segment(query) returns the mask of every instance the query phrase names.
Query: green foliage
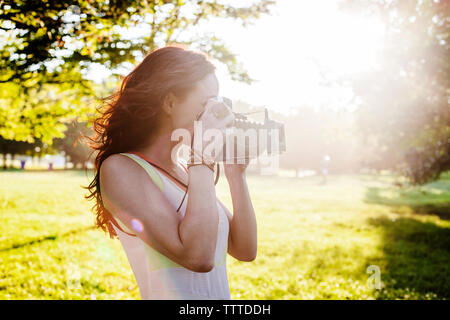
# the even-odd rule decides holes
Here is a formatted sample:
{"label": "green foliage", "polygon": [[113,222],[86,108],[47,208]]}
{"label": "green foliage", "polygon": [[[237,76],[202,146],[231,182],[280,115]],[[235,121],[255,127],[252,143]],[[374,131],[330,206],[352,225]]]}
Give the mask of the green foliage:
{"label": "green foliage", "polygon": [[256,19],[262,14],[267,14],[273,1],[263,0],[245,7],[235,8],[217,1],[206,1],[200,0],[185,2],[180,0],[143,2],[139,0],[132,1],[116,0],[107,2],[102,0],[40,1],[29,1],[5,0],[0,3],[0,46],[2,58],[0,64],[0,137],[31,142],[36,138],[50,144],[53,137],[62,137],[62,133],[66,128],[64,123],[94,110],[85,97],[94,97],[98,92],[92,81],[87,79],[86,74],[97,64],[110,70],[116,79],[124,69],[138,62],[153,49],[175,43],[191,44],[226,65],[234,79],[248,83],[252,80],[242,66],[221,40],[209,34],[199,34],[197,28],[201,22],[213,18],[227,18],[236,20],[245,25]]}
{"label": "green foliage", "polygon": [[63,137],[63,133],[66,128],[65,122],[67,122],[79,115],[86,115],[91,109],[87,99],[83,97],[86,91],[81,89],[76,85],[71,85],[67,83],[59,85],[45,84],[28,88],[21,85],[10,82],[8,83],[0,84],[0,135],[6,139],[13,140],[24,141],[32,143],[37,139],[48,144],[52,144],[54,138]]}
{"label": "green foliage", "polygon": [[[376,175],[346,176],[330,176],[327,185],[319,186],[320,177],[301,179],[249,176],[248,183],[258,220],[258,256],[254,262],[239,262],[228,255],[228,273],[232,299],[449,299],[450,287],[450,221],[435,212],[450,211],[450,174],[446,174],[439,181],[420,187],[398,188],[391,184],[396,180],[389,176]],[[5,223],[0,224],[0,299],[139,299],[139,292],[125,254],[118,240],[112,240],[101,231],[92,229],[94,220],[88,203],[82,198],[85,191],[79,187],[91,181],[83,171],[47,172],[0,172],[0,217]],[[381,273],[381,290],[371,289],[366,285],[369,275],[366,268],[371,265],[379,265]],[[232,207],[227,182],[222,178],[217,185],[217,194],[230,209]]]}

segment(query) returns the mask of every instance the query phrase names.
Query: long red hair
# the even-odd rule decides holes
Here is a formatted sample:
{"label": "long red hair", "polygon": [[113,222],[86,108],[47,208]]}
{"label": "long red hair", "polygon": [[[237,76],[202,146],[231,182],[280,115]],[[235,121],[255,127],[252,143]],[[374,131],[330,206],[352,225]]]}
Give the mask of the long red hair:
{"label": "long red hair", "polygon": [[95,153],[97,151],[94,163],[95,176],[89,186],[84,188],[89,189],[89,194],[84,197],[88,200],[95,199],[95,203],[92,209],[96,215],[96,226],[109,233],[111,238],[118,236],[110,224],[111,216],[103,205],[100,187],[100,167],[104,160],[113,154],[130,151],[148,144],[150,140],[157,130],[162,111],[161,105],[166,95],[172,93],[182,98],[190,91],[195,83],[203,78],[208,74],[215,71],[215,67],[208,59],[206,54],[185,49],[179,46],[168,46],[153,51],[146,56],[141,63],[137,65],[131,73],[124,77],[120,86],[116,92],[102,100],[102,104],[96,109],[101,115],[93,121],[94,137],[85,137],[89,140],[88,145]]}

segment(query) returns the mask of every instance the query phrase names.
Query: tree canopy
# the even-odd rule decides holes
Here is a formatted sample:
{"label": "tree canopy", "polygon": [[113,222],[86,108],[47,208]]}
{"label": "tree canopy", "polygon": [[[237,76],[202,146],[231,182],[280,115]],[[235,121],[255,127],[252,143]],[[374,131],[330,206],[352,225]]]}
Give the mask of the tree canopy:
{"label": "tree canopy", "polygon": [[262,14],[268,13],[273,1],[263,0],[244,7],[234,7],[216,0],[212,1],[195,0],[191,1],[174,0],[170,1],[124,0],[74,0],[70,1],[32,0],[5,0],[0,3],[0,46],[2,58],[0,64],[0,135],[5,138],[32,142],[36,137],[49,144],[54,137],[62,137],[66,123],[78,116],[84,116],[95,109],[89,103],[99,90],[86,75],[97,65],[105,66],[117,78],[125,70],[142,59],[144,55],[156,48],[175,43],[189,44],[225,64],[234,80],[251,83],[252,79],[234,54],[228,50],[225,43],[213,35],[198,28],[201,23],[214,18],[233,19],[245,25],[252,22]]}

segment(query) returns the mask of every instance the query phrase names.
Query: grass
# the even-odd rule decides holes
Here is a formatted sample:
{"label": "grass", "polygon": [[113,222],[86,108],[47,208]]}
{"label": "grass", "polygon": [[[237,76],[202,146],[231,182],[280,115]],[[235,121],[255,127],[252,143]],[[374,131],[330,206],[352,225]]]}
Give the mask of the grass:
{"label": "grass", "polygon": [[[420,187],[395,187],[391,175],[360,175],[330,176],[326,185],[319,185],[319,176],[300,179],[286,177],[248,176],[248,182],[258,222],[258,258],[253,262],[240,262],[228,255],[228,273],[232,299],[450,299],[450,174],[446,174],[439,181]],[[0,174],[0,299],[140,299],[139,291],[119,240],[112,240],[101,231],[93,228],[94,217],[90,210],[91,205],[82,198],[88,192],[80,187],[90,181],[83,171],[70,170],[50,172],[41,171],[33,172],[7,171]],[[222,176],[217,186],[217,194],[231,210],[232,207],[226,179]],[[376,266],[380,269],[381,289],[371,288],[368,283],[371,273],[366,272],[369,266]]]}

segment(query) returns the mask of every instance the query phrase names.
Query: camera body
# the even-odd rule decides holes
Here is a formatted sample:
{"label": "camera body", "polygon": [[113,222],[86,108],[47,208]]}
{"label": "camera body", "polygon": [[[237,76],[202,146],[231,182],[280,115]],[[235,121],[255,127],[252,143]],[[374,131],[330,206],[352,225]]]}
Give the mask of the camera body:
{"label": "camera body", "polygon": [[[269,119],[267,108],[264,108],[265,116],[264,122],[255,121],[248,119],[246,113],[238,113],[233,111],[235,118],[232,124],[227,128],[227,132],[223,146],[222,154],[219,158],[221,162],[232,163],[242,163],[258,157],[266,150],[268,155],[280,154],[286,151],[285,131],[283,123]],[[222,97],[223,101],[232,109],[232,102],[229,98]]]}

